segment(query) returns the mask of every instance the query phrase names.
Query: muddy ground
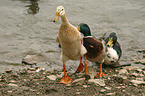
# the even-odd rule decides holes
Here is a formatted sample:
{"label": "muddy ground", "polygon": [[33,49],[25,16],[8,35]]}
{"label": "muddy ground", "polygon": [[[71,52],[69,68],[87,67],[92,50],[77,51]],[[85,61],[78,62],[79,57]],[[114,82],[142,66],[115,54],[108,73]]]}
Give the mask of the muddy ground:
{"label": "muddy ground", "polygon": [[[90,78],[85,78],[89,76],[84,76],[84,72],[80,73],[69,73],[68,71],[68,74],[75,82],[68,84],[69,85],[59,83],[63,75],[63,71],[59,71],[55,70],[51,72],[44,69],[34,68],[29,68],[18,71],[10,70],[6,70],[5,72],[1,73],[0,74],[0,95],[3,96],[99,96],[97,95],[102,96],[106,95],[111,96],[145,96],[145,68],[140,68],[133,66],[124,66],[126,67],[111,68],[107,67],[102,69],[105,71],[103,72],[107,74],[107,76],[106,77],[91,79],[94,80],[102,80],[105,85],[102,85],[98,83],[89,82]],[[130,80],[138,80],[136,79],[140,79],[140,81],[144,81],[141,83],[134,83]],[[88,74],[92,70],[94,70],[94,68],[88,68]],[[82,78],[80,81],[78,79]]]}

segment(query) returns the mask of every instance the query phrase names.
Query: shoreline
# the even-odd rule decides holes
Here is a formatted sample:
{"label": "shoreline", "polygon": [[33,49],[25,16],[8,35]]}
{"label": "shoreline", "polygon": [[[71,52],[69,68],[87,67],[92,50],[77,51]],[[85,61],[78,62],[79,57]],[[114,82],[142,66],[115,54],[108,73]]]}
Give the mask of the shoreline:
{"label": "shoreline", "polygon": [[61,84],[59,83],[63,75],[63,71],[52,70],[54,71],[49,71],[44,68],[34,67],[36,68],[29,68],[17,71],[11,70],[6,70],[5,72],[1,73],[0,74],[0,95],[5,96],[10,96],[17,95],[21,96],[26,95],[34,96],[39,95],[43,96],[50,95],[48,96],[57,95],[63,96],[68,95],[86,96],[105,95],[109,96],[122,95],[133,95],[144,96],[145,94],[145,67],[141,68],[139,68],[136,66],[124,66],[126,67],[110,68],[103,68],[104,73],[108,75],[106,77],[98,78],[93,78],[97,73],[99,68],[96,68],[98,69],[92,67],[88,67],[88,76],[91,78],[86,78],[86,76],[84,76],[84,72],[78,73],[67,73],[73,80],[73,82],[69,84]]}

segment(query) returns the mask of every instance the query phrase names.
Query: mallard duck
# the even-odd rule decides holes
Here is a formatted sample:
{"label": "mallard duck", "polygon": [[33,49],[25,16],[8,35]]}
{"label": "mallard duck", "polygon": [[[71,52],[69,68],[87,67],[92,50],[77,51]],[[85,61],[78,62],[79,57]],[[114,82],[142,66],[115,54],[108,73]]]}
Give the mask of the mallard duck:
{"label": "mallard duck", "polygon": [[77,28],[84,36],[83,40],[83,44],[87,50],[87,55],[86,53],[87,57],[87,61],[88,60],[92,62],[99,62],[100,64],[100,70],[97,76],[95,77],[102,77],[102,75],[106,75],[105,76],[107,75],[103,73],[102,70],[102,64],[104,61],[106,54],[106,50],[105,41],[103,40],[95,39],[91,34],[91,33],[90,29],[88,25],[84,23],[80,23],[77,27]]}
{"label": "mallard duck", "polygon": [[[58,35],[57,40],[60,43],[61,47],[61,60],[63,64],[64,75],[60,82],[60,83],[64,83],[67,84],[73,81],[72,80],[71,78],[67,76],[66,70],[66,66],[65,65],[68,60],[77,60],[79,58],[81,59],[84,54],[85,56],[85,66],[86,66],[87,66],[86,55],[85,55],[87,51],[85,47],[83,45],[83,41],[82,37],[80,33],[77,29],[76,27],[75,27],[71,24],[70,23],[66,17],[65,12],[65,10],[63,6],[58,6],[56,10],[56,16],[54,17],[53,22],[57,22],[59,19],[60,16],[61,18],[61,26],[60,26]],[[87,74],[87,69],[85,69],[85,74]],[[81,66],[82,66],[82,64],[78,65]],[[84,67],[86,68],[87,68],[87,67]]]}
{"label": "mallard duck", "polygon": [[107,47],[107,57],[106,55],[105,62],[103,62],[107,65],[112,65],[116,63],[118,61],[119,61],[122,54],[121,46],[120,45],[118,41],[117,40],[117,36],[115,32],[111,32],[113,33],[110,33],[109,37],[107,37],[105,41],[106,41]]}

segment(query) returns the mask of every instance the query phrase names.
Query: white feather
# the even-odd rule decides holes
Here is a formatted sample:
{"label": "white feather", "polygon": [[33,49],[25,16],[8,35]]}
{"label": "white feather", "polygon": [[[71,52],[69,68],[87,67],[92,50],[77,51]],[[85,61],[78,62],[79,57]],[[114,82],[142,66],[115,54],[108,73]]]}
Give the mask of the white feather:
{"label": "white feather", "polygon": [[105,64],[109,65],[113,64],[117,61],[119,57],[116,51],[116,50],[111,47],[107,47],[107,55],[105,59]]}

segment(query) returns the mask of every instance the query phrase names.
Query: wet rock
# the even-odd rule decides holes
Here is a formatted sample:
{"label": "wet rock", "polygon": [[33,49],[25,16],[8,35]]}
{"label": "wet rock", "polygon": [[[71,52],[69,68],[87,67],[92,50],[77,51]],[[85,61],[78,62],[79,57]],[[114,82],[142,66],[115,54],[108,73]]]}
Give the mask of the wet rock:
{"label": "wet rock", "polygon": [[129,72],[125,69],[121,69],[120,71],[119,69],[119,74],[125,74]]}
{"label": "wet rock", "polygon": [[33,65],[39,62],[47,62],[48,60],[48,59],[45,55],[38,53],[39,54],[29,55],[28,55],[22,59],[22,63],[30,65]]}
{"label": "wet rock", "polygon": [[88,82],[92,82],[101,86],[105,86],[106,85],[104,80],[100,79],[89,79]]}
{"label": "wet rock", "polygon": [[49,78],[51,80],[56,80],[58,78],[54,75],[51,75],[46,77]]}
{"label": "wet rock", "polygon": [[144,58],[140,60],[139,61],[139,62],[145,65],[145,58]]}

